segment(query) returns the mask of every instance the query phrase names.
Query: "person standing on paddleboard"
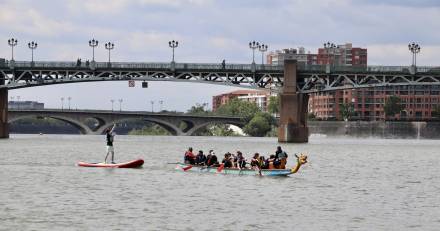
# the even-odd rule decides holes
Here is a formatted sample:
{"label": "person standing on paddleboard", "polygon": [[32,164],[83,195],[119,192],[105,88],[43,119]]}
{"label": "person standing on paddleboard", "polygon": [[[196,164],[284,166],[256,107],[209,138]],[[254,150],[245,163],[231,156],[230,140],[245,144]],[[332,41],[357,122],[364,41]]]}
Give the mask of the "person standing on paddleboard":
{"label": "person standing on paddleboard", "polygon": [[114,164],[115,164],[114,159],[114,150],[113,143],[114,137],[115,135],[114,130],[116,126],[116,124],[115,123],[111,129],[109,127],[106,131],[106,136],[107,148],[107,152],[104,163],[107,163],[107,159],[109,154],[111,153],[111,163]]}

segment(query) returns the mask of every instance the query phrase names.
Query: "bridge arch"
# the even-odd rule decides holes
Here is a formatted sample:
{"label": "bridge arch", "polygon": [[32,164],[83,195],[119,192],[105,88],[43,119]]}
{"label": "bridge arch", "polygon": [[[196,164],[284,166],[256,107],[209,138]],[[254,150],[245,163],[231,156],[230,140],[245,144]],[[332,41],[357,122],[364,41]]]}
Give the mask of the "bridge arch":
{"label": "bridge arch", "polygon": [[[182,135],[183,133],[177,126],[172,123],[162,120],[153,118],[145,117],[141,119],[144,121],[149,122],[156,124],[160,126],[169,132],[170,134],[175,135]],[[113,124],[120,123],[124,121],[128,121],[138,119],[140,118],[129,117],[125,117],[127,118],[120,118],[109,120],[102,120],[105,122],[95,131],[93,131],[93,134],[96,134],[101,135],[105,133],[106,129],[111,128]]]}
{"label": "bridge arch", "polygon": [[243,123],[238,123],[235,121],[221,121],[223,122],[215,121],[206,121],[208,122],[201,123],[196,125],[190,129],[186,132],[186,135],[190,136],[196,133],[202,129],[208,126],[213,125],[223,124],[224,125],[233,125],[238,127],[242,129],[243,128],[245,124]]}
{"label": "bridge arch", "polygon": [[92,132],[90,128],[84,124],[74,119],[62,116],[54,115],[48,116],[50,115],[39,115],[33,114],[35,115],[20,115],[15,117],[8,120],[8,123],[10,123],[14,122],[18,120],[29,118],[36,118],[41,117],[46,118],[50,118],[62,121],[67,123],[71,125],[79,130],[81,134],[91,134]]}
{"label": "bridge arch", "polygon": [[183,133],[179,127],[174,124],[163,120],[152,118],[150,118],[146,117],[142,120],[152,122],[159,125],[165,129],[173,135],[175,136],[179,135],[183,135]]}

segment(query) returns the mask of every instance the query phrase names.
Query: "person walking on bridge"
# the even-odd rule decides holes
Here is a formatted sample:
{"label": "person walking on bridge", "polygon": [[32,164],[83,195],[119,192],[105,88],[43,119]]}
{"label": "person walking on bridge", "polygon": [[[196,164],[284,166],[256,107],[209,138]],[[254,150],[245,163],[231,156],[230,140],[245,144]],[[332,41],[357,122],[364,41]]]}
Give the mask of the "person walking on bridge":
{"label": "person walking on bridge", "polygon": [[114,137],[115,135],[114,130],[116,126],[116,124],[114,124],[112,128],[108,128],[106,131],[106,136],[107,148],[107,152],[104,163],[107,163],[107,159],[109,154],[111,153],[111,163],[114,164],[115,164],[114,159],[114,149],[113,145]]}

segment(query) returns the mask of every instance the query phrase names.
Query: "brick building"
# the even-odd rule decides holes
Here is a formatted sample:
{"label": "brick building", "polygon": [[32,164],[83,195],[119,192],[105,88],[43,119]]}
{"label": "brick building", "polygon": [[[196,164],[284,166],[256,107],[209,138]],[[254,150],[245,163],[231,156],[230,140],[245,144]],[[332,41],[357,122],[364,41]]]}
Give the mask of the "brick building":
{"label": "brick building", "polygon": [[351,43],[347,43],[343,45],[337,45],[336,48],[319,48],[317,56],[317,65],[324,65],[328,64],[340,66],[367,66],[367,49],[357,47],[353,47]]}
{"label": "brick building", "polygon": [[434,86],[393,86],[369,88],[317,93],[312,96],[309,102],[309,112],[314,114],[317,118],[326,119],[332,119],[343,120],[340,111],[340,104],[353,104],[355,115],[351,118],[363,120],[385,120],[384,104],[389,97],[394,95],[400,97],[404,110],[398,115],[390,117],[393,119],[419,119],[423,120],[432,118],[432,114],[433,110],[440,106],[440,86],[432,85]]}
{"label": "brick building", "polygon": [[235,98],[246,101],[255,103],[262,111],[267,111],[267,107],[270,95],[270,92],[266,91],[248,90],[236,90],[238,91],[234,91],[214,96],[213,95],[212,107],[212,111],[216,111],[220,106],[225,104],[229,102],[231,100]]}
{"label": "brick building", "polygon": [[284,60],[288,59],[292,59],[297,60],[298,63],[302,63],[307,64],[309,59],[309,57],[308,59],[309,54],[306,54],[305,51],[304,47],[299,47],[298,49],[292,48],[285,49],[281,50],[272,51],[267,54],[267,64],[272,65],[282,65],[284,64]]}

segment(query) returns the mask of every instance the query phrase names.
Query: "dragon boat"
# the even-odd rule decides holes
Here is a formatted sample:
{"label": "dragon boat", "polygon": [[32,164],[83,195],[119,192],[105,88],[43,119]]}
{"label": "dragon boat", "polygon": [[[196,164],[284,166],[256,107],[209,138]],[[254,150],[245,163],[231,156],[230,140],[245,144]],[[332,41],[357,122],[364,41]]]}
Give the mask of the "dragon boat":
{"label": "dragon boat", "polygon": [[299,156],[295,155],[297,159],[297,162],[296,166],[289,169],[251,169],[245,168],[247,169],[231,168],[225,168],[221,165],[216,167],[209,167],[205,166],[193,165],[182,163],[177,163],[176,170],[188,172],[209,173],[223,174],[238,175],[243,175],[266,176],[286,176],[297,173],[301,166],[307,163],[307,156],[302,154]]}

